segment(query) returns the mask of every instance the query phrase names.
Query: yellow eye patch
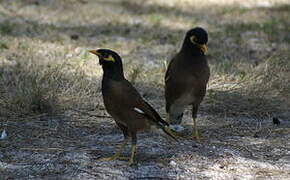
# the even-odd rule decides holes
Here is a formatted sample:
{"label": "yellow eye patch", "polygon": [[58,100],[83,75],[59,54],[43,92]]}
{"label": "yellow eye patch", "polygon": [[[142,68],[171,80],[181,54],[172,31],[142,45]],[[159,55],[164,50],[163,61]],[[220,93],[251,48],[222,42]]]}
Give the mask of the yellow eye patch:
{"label": "yellow eye patch", "polygon": [[190,39],[193,44],[197,44],[196,39],[197,41],[197,39],[194,35],[190,37]]}
{"label": "yellow eye patch", "polygon": [[107,56],[109,57],[104,57],[103,60],[115,62],[115,60],[112,55]]}
{"label": "yellow eye patch", "polygon": [[204,44],[200,44],[196,42],[197,38],[195,36],[191,36],[190,39],[190,41],[198,47],[204,54],[207,53],[208,49],[206,45]]}

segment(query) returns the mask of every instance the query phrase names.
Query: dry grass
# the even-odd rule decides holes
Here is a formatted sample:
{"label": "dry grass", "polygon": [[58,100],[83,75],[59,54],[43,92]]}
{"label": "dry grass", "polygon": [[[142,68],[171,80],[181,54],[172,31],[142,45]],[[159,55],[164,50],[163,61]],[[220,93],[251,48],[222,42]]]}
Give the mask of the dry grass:
{"label": "dry grass", "polygon": [[[290,4],[285,0],[249,0],[245,1],[231,0],[216,1],[162,0],[135,1],[127,0],[96,1],[90,0],[50,0],[8,1],[0,0],[0,119],[0,131],[4,128],[12,132],[11,142],[17,135],[14,124],[21,123],[38,122],[39,118],[48,115],[52,117],[68,116],[73,124],[86,128],[94,126],[103,120],[87,119],[81,120],[85,113],[103,117],[105,113],[100,92],[100,80],[102,72],[95,57],[88,54],[87,49],[110,48],[119,52],[123,58],[126,77],[139,89],[141,94],[164,116],[163,79],[169,58],[178,50],[185,32],[190,28],[196,26],[203,26],[209,31],[209,52],[208,57],[211,68],[211,75],[208,92],[200,110],[200,114],[210,116],[210,120],[204,120],[204,125],[218,137],[222,136],[215,132],[211,125],[216,118],[221,118],[220,126],[228,131],[222,124],[229,121],[225,118],[244,119],[268,119],[274,116],[280,117],[285,121],[289,121],[290,97],[290,52],[289,20]],[[245,122],[233,122],[232,126],[241,123],[241,127],[230,133],[248,131],[252,134],[256,131]],[[256,174],[260,175],[265,170],[258,169]]]}
{"label": "dry grass", "polygon": [[81,60],[76,60],[73,63],[64,61],[63,55],[52,52],[47,53],[48,58],[41,61],[42,57],[35,57],[34,52],[28,52],[31,50],[28,48],[25,55],[21,55],[13,54],[9,57],[13,60],[4,61],[1,65],[1,93],[0,100],[1,114],[9,117],[28,116],[46,113],[51,115],[65,111],[69,107],[81,107],[83,103],[89,106],[93,104],[88,101],[93,95],[97,94],[98,88],[96,88],[97,82],[88,78],[84,69],[82,69],[82,64]]}
{"label": "dry grass", "polygon": [[[155,84],[158,88],[162,88],[166,61],[176,52],[185,31],[189,28],[197,25],[201,25],[208,29],[210,37],[210,51],[209,56],[212,72],[210,84],[211,92],[208,97],[209,107],[215,106],[236,104],[234,99],[238,96],[242,96],[251,101],[266,100],[270,107],[279,113],[286,110],[284,104],[289,102],[289,57],[288,12],[289,6],[282,1],[257,2],[255,3],[245,2],[241,4],[235,1],[224,1],[215,9],[210,8],[218,3],[214,1],[200,4],[186,1],[187,5],[173,1],[167,2],[150,1],[144,2],[122,1],[118,2],[110,1],[106,2],[100,1],[95,3],[78,1],[68,4],[63,1],[58,3],[51,1],[30,1],[26,2],[3,2],[1,7],[3,16],[0,26],[0,31],[3,37],[0,44],[2,57],[1,68],[1,85],[5,87],[1,91],[1,110],[8,108],[10,112],[22,114],[48,113],[68,108],[74,101],[80,104],[88,104],[85,108],[92,109],[91,103],[87,103],[88,97],[98,97],[98,92],[90,84],[99,84],[89,80],[100,78],[100,68],[93,62],[95,58],[87,55],[85,50],[90,48],[103,47],[117,49],[125,59],[125,68],[129,79],[140,84]],[[235,114],[244,113],[252,108],[247,101],[239,101],[240,106],[248,107],[241,112],[239,106],[230,111]],[[267,108],[259,107],[258,112],[269,113]],[[79,11],[79,17],[74,17],[73,11]],[[220,99],[227,99],[232,93],[234,97],[221,102]],[[103,14],[108,14],[105,19]]]}

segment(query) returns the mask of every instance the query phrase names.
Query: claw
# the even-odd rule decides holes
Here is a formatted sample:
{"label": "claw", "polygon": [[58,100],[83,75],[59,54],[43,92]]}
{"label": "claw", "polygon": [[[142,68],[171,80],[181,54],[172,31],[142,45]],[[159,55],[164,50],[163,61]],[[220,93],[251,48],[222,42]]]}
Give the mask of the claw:
{"label": "claw", "polygon": [[198,131],[195,129],[193,129],[192,136],[193,138],[198,140],[199,141],[200,141],[200,137]]}
{"label": "claw", "polygon": [[127,143],[128,140],[126,138],[121,145],[119,150],[112,156],[103,158],[100,158],[99,161],[108,161],[115,160],[122,157],[120,157],[121,152],[124,148]]}
{"label": "claw", "polygon": [[122,156],[118,157],[118,159],[123,160],[129,160],[131,158],[127,157],[120,157]]}
{"label": "claw", "polygon": [[98,161],[110,161],[118,159],[120,155],[120,153],[117,153],[112,156],[98,159]]}

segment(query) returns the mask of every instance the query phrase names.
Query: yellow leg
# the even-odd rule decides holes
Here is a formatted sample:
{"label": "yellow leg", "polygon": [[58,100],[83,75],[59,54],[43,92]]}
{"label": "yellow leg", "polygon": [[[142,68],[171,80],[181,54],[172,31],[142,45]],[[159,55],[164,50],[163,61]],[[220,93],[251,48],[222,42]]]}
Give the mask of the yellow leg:
{"label": "yellow leg", "polygon": [[170,122],[170,116],[168,112],[166,115],[166,120],[169,124]]}
{"label": "yellow leg", "polygon": [[197,128],[196,118],[193,118],[193,125],[192,134],[193,138],[196,138],[199,142],[200,140],[200,138]]}
{"label": "yellow leg", "polygon": [[129,165],[133,165],[134,163],[134,159],[136,151],[136,145],[134,145],[136,144],[132,145],[131,154],[129,161]]}
{"label": "yellow leg", "polygon": [[98,159],[101,161],[108,161],[115,160],[120,157],[121,152],[124,148],[127,143],[128,139],[125,139],[121,145],[118,151],[112,156],[104,158]]}

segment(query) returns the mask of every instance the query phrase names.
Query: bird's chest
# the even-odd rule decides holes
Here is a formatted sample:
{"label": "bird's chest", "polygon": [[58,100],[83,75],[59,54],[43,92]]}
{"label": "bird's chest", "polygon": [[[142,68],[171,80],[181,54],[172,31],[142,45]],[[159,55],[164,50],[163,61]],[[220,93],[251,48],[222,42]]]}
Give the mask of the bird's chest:
{"label": "bird's chest", "polygon": [[189,89],[183,93],[180,97],[176,99],[175,103],[180,104],[192,104],[190,103],[194,102],[195,98],[194,93],[194,89],[192,88],[193,89]]}
{"label": "bird's chest", "polygon": [[120,94],[119,96],[120,91],[118,88],[118,82],[111,80],[104,81],[103,79],[102,86],[102,91],[103,99],[105,107],[109,114],[110,114],[113,116],[119,113],[120,109],[120,107],[122,104],[121,100],[120,99]]}

